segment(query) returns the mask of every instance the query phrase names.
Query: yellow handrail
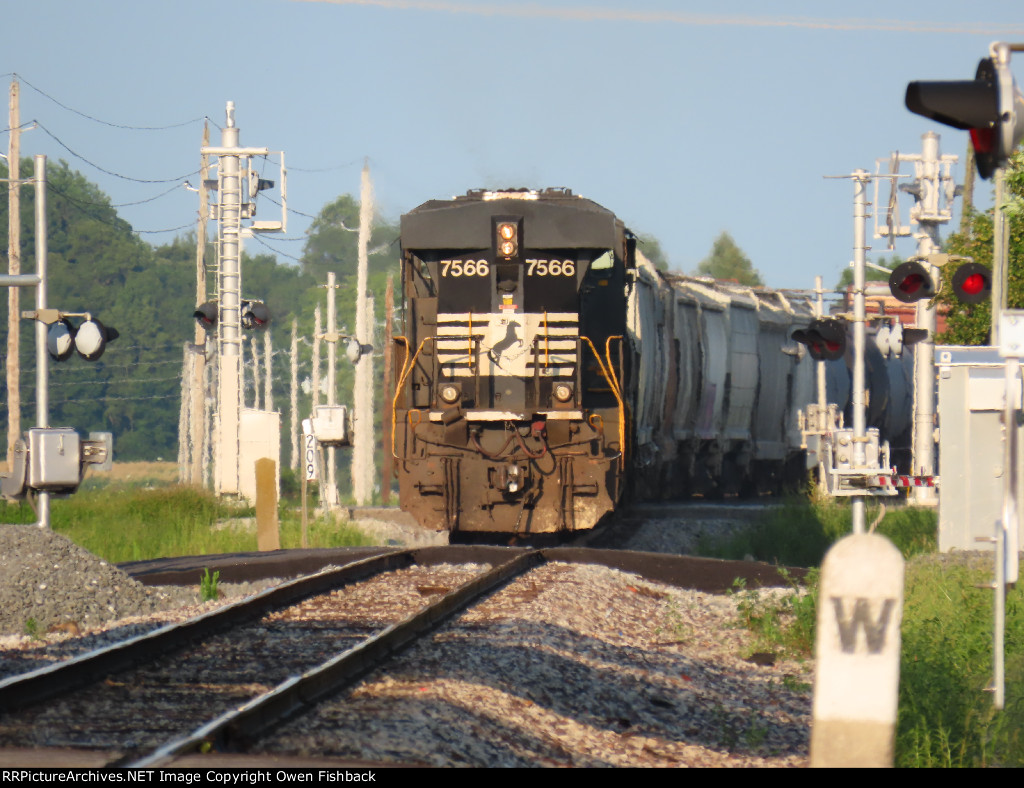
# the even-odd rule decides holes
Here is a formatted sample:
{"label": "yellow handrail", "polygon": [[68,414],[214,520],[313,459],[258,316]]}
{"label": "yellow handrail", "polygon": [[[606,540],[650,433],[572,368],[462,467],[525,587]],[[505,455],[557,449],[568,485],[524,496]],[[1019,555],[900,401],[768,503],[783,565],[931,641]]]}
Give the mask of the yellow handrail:
{"label": "yellow handrail", "polygon": [[401,341],[405,348],[405,357],[403,361],[403,370],[396,388],[392,403],[392,427],[391,442],[392,454],[395,459],[399,459],[395,447],[395,437],[397,422],[397,402],[409,374],[414,367],[417,359],[426,342],[430,340],[436,340],[436,336],[425,337],[420,343],[415,353],[410,360],[409,355],[409,340],[403,336],[395,336],[394,341]]}
{"label": "yellow handrail", "polygon": [[581,335],[580,339],[586,341],[598,362],[602,373],[616,398],[619,412],[619,429],[620,451],[624,459],[626,453],[625,430],[625,405],[617,379],[611,370],[610,349],[610,340],[615,339],[622,340],[623,336],[610,336],[606,344],[608,352],[608,366],[607,369],[594,345],[588,337]]}

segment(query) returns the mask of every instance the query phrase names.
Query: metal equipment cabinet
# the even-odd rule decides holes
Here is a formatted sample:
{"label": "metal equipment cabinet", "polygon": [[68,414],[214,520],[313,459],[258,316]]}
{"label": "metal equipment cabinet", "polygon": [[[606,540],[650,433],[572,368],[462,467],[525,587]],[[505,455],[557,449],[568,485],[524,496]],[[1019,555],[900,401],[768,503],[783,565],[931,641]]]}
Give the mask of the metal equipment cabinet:
{"label": "metal equipment cabinet", "polygon": [[[991,537],[1002,513],[1004,448],[1003,438],[1004,378],[1004,362],[995,347],[935,346],[935,356],[938,375],[940,492],[939,501],[939,551],[991,550],[991,543],[977,541],[977,537]],[[1021,380],[1015,381],[1016,407],[1021,407]],[[1021,500],[1023,473],[1017,472],[1017,500]],[[1018,445],[1023,445],[1024,429],[1018,423]],[[1022,544],[1022,533],[1018,528],[1018,544]]]}

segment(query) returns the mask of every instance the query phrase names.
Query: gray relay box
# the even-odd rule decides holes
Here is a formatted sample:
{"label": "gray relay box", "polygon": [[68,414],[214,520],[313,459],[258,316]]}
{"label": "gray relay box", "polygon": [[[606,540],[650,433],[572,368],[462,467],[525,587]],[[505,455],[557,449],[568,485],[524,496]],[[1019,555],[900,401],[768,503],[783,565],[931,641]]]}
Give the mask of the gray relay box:
{"label": "gray relay box", "polygon": [[28,486],[37,490],[51,491],[77,487],[80,481],[81,465],[81,448],[79,435],[73,428],[36,428],[28,430],[29,468]]}
{"label": "gray relay box", "polygon": [[[940,552],[992,550],[991,543],[977,541],[994,534],[996,522],[1001,520],[1003,503],[1004,445],[1003,413],[1005,402],[1005,361],[994,346],[965,347],[936,345],[935,360],[938,374],[940,488],[938,541]],[[1018,501],[1024,488],[1024,474],[1019,466],[1016,480]],[[1019,377],[1014,383],[1015,407],[1020,407],[1022,387]],[[1018,425],[1018,445],[1024,445],[1024,426]],[[1024,520],[1018,526],[1024,531]]]}

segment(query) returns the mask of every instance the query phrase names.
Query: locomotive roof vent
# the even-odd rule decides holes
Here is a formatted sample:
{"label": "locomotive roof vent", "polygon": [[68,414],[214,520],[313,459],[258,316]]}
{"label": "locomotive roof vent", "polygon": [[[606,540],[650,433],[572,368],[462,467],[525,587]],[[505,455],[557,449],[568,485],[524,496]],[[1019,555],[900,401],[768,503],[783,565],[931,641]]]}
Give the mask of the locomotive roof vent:
{"label": "locomotive roof vent", "polygon": [[528,200],[537,200],[539,195],[536,190],[520,189],[512,190],[490,191],[484,191],[481,196],[484,201],[503,200],[509,199]]}
{"label": "locomotive roof vent", "polygon": [[481,188],[468,190],[465,195],[455,196],[452,200],[480,200],[484,201],[507,200],[522,200],[535,201],[539,199],[582,199],[582,195],[575,195],[570,187],[549,187],[539,190],[522,187],[491,190]]}

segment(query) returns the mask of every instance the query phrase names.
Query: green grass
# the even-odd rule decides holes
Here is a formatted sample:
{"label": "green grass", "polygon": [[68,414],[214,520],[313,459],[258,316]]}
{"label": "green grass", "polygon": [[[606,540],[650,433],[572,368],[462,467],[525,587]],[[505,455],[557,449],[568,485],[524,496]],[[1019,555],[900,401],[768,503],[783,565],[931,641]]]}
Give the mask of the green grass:
{"label": "green grass", "polygon": [[209,568],[206,567],[200,581],[200,599],[205,602],[215,600],[220,597],[218,586],[220,572],[216,571],[211,575]]}
{"label": "green grass", "polygon": [[[968,566],[936,557],[936,513],[932,510],[890,506],[877,531],[890,538],[908,560],[906,571],[896,765],[908,767],[1024,766],[1024,586],[1012,590],[1007,598],[1006,673],[1006,710],[994,712],[991,695],[984,691],[992,674],[992,592],[974,586],[991,578],[990,557]],[[252,510],[225,505],[210,493],[186,487],[111,483],[83,489],[70,498],[52,501],[53,528],[109,562],[257,550],[255,529],[231,526],[253,516]],[[753,529],[724,543],[702,545],[704,554],[730,558],[752,557],[784,565],[817,567],[831,543],[850,532],[850,508],[847,502],[793,499],[768,511]],[[740,586],[735,591],[743,624],[755,633],[759,647],[798,659],[813,654],[817,571],[810,572],[806,594],[768,601]],[[317,520],[309,524],[310,547],[352,546],[370,541],[349,525]],[[281,544],[285,549],[300,546],[301,527],[295,501],[287,501],[280,509]],[[35,515],[28,505],[0,504],[0,522],[35,522]],[[681,627],[677,610],[666,618],[664,634],[685,640],[692,634]],[[868,506],[867,523],[875,521],[879,508]]]}
{"label": "green grass", "polygon": [[[714,557],[740,559],[745,557],[786,566],[803,567],[820,566],[825,553],[833,543],[852,531],[850,504],[846,501],[823,500],[808,504],[807,499],[791,498],[779,506],[769,509],[755,525],[722,542],[713,542],[704,537],[699,546],[702,555]],[[906,557],[921,553],[934,552],[937,548],[935,511],[912,507],[899,507],[889,504],[876,532],[889,538]],[[866,506],[866,521],[869,527],[881,511],[878,503]]]}
{"label": "green grass", "polygon": [[[258,550],[255,527],[244,527],[245,519],[254,517],[253,510],[235,507],[221,502],[212,493],[186,486],[142,487],[123,484],[111,484],[79,492],[68,498],[51,501],[51,527],[91,552],[112,563],[166,557],[252,551]],[[320,519],[309,522],[309,547],[338,547],[371,544],[370,540],[352,526]],[[284,504],[279,511],[281,546],[287,549],[301,546],[301,517],[290,505]],[[36,518],[29,505],[0,504],[0,522],[34,522]]]}
{"label": "green grass", "polygon": [[974,587],[992,579],[991,557],[987,556],[969,566],[953,565],[934,556],[922,556],[908,563],[905,590],[896,766],[943,767],[1024,766],[1024,590],[1020,586],[1010,591],[1007,598],[1005,652],[1006,703],[1003,712],[994,710],[991,693],[985,691],[992,678],[993,591]]}
{"label": "green grass", "polygon": [[813,569],[806,577],[802,587],[782,571],[794,590],[803,592],[773,598],[764,596],[753,590],[747,590],[742,580],[737,580],[733,589],[741,624],[755,636],[754,650],[771,652],[790,659],[803,660],[813,655],[818,583],[818,571]]}
{"label": "green grass", "polygon": [[[1024,766],[1024,586],[1010,590],[1007,599],[1005,654],[1006,703],[1003,712],[994,710],[991,693],[985,691],[992,678],[993,591],[975,587],[992,579],[992,556],[983,553],[972,560],[937,555],[937,513],[930,509],[890,506],[876,531],[888,537],[906,558],[899,700],[895,765],[905,767],[945,767]],[[718,544],[705,545],[716,557],[737,558],[748,556],[785,565],[817,567],[831,544],[851,531],[850,506],[843,501],[794,499],[768,512],[750,531]],[[809,573],[806,594],[770,601],[740,586],[735,590],[742,624],[755,635],[756,647],[799,659],[813,655],[817,571]],[[881,509],[869,504],[866,520],[870,526]]]}

